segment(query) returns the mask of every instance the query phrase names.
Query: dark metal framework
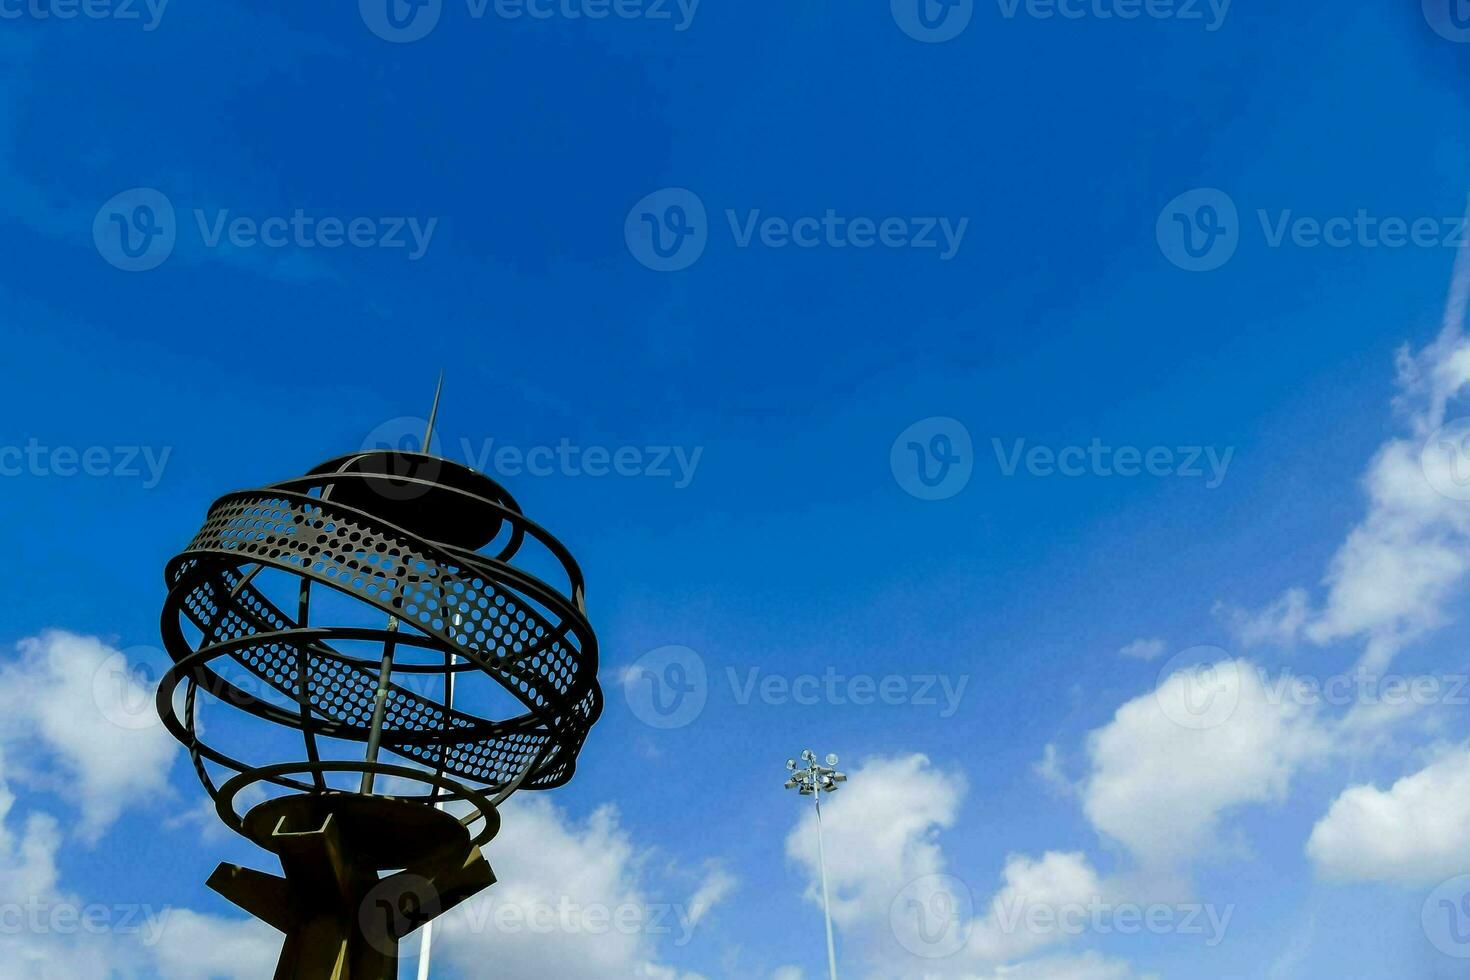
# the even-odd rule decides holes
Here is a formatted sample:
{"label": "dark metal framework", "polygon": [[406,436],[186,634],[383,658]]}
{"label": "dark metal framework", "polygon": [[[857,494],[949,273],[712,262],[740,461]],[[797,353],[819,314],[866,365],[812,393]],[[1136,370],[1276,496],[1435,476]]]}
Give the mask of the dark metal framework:
{"label": "dark metal framework", "polygon": [[[490,477],[434,455],[389,450],[355,453],[325,462],[304,476],[223,496],[212,505],[200,533],[167,567],[162,635],[173,664],[158,688],[158,709],[169,731],[187,747],[199,776],[227,826],[275,850],[284,825],[254,827],[235,802],[253,784],[314,800],[291,819],[335,814],[339,825],[373,799],[426,809],[458,803],[470,847],[485,844],[499,828],[495,807],[518,788],[543,789],[563,785],[574,773],[577,754],[602,709],[596,638],[586,616],[582,573],[566,547],[525,516],[510,494]],[[207,741],[198,718],[201,691],[259,719],[302,733],[305,757],[257,767]],[[519,703],[510,717],[484,717],[456,707],[456,690],[488,678]],[[385,626],[337,625],[313,620],[313,592],[324,588],[383,618]],[[295,608],[282,608],[259,587],[264,572],[294,578]],[[425,789],[420,795],[383,797],[373,791],[379,776],[415,782]],[[325,738],[364,744],[362,760],[323,759]],[[356,791],[332,787],[330,777],[361,777]],[[404,868],[403,855],[384,855],[380,866]],[[374,658],[351,652],[365,644],[382,653]],[[207,763],[230,773],[218,786]],[[404,764],[380,762],[380,751],[397,755]],[[549,582],[531,569],[558,571]]]}

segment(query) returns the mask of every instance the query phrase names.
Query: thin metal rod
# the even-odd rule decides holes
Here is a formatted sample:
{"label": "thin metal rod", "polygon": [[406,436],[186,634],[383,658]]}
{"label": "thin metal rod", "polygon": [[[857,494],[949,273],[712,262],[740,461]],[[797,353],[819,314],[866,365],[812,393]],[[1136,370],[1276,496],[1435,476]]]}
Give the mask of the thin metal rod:
{"label": "thin metal rod", "polygon": [[[394,655],[399,622],[396,616],[390,616],[387,628],[390,635],[385,641],[366,753],[366,762],[370,766],[376,763],[380,752],[382,731],[386,716],[387,700],[390,693]],[[444,378],[441,369],[424,436],[422,450],[428,454],[438,411]],[[369,795],[373,792],[375,773],[369,769],[363,773],[360,789],[360,794]],[[446,726],[448,723],[448,713],[453,707],[446,705]],[[446,663],[446,678],[450,675],[450,663]],[[447,746],[440,750],[447,753]]]}
{"label": "thin metal rod", "polygon": [[241,590],[247,586],[265,566],[262,564],[256,564],[249,572],[239,578],[235,585],[231,588],[230,597],[232,599],[236,598]]}
{"label": "thin metal rod", "polygon": [[[375,698],[374,711],[367,746],[366,761],[370,767],[377,762],[381,743],[382,728],[384,723],[391,680],[393,659],[396,646],[396,634],[399,628],[397,616],[389,618],[388,628],[389,636],[385,639],[383,655]],[[374,772],[370,769],[363,773],[360,791],[363,795],[372,795],[374,783]]]}
{"label": "thin metal rod", "polygon": [[825,857],[820,800],[821,791],[820,778],[814,783],[813,794],[815,801],[819,850],[819,862],[822,886],[828,960],[830,980],[837,980],[837,970]]}
{"label": "thin metal rod", "polygon": [[[441,748],[437,772],[442,776],[446,765],[449,748],[449,732],[452,719],[454,699],[454,665],[457,658],[451,651],[445,654],[444,688],[445,692],[444,721],[445,742]],[[417,980],[429,980],[431,964],[434,920],[430,920],[423,926],[418,966]],[[454,618],[454,624],[457,628],[461,623],[461,618],[457,613]],[[441,800],[435,807],[441,812],[444,808],[444,804]],[[439,386],[442,388],[442,372]],[[436,407],[438,397],[436,393]]]}
{"label": "thin metal rod", "polygon": [[[445,696],[442,731],[443,741],[435,769],[436,775],[443,776],[446,771],[449,751],[451,744],[450,738],[454,708],[454,699],[455,667],[459,659],[452,651],[446,651],[444,657],[444,692]],[[456,612],[451,620],[453,625],[457,630],[463,623],[462,615]]]}
{"label": "thin metal rod", "polygon": [[[311,718],[311,677],[312,663],[309,643],[298,646],[297,664],[298,676],[297,687],[301,721],[308,761],[314,765],[320,761],[317,739]],[[303,576],[300,585],[298,606],[297,629],[305,629],[309,624],[311,593],[311,578]],[[313,771],[313,782],[318,792],[326,790],[325,775],[319,771]]]}
{"label": "thin metal rod", "polygon": [[427,455],[430,451],[431,440],[436,422],[439,405],[444,383],[444,374],[441,369],[436,389],[433,402],[428,420],[421,450]]}

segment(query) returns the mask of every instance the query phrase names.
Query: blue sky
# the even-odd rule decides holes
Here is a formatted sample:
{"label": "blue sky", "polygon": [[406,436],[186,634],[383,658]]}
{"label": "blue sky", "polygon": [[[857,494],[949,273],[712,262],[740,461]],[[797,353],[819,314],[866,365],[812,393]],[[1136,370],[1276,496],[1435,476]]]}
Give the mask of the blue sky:
{"label": "blue sky", "polygon": [[[609,702],[570,787],[513,803],[489,858],[503,879],[487,900],[509,907],[633,907],[643,927],[621,935],[449,923],[436,976],[469,977],[492,955],[514,976],[814,979],[825,970],[806,812],[781,788],[783,760],[805,747],[840,753],[853,778],[828,811],[843,976],[964,978],[1459,977],[1470,945],[1470,759],[1462,694],[1470,514],[1459,494],[1466,270],[1454,271],[1470,175],[1470,29],[1463,5],[1366,3],[1323,11],[1252,2],[772,4],[633,2],[363,4],[96,4],[80,14],[61,0],[0,0],[0,301],[9,354],[0,391],[0,553],[13,555],[0,614],[0,909],[107,907],[97,934],[0,923],[0,977],[241,978],[268,975],[275,943],[202,885],[220,859],[268,867],[267,857],[214,827],[184,756],[91,682],[125,658],[142,693],[157,669],[163,568],[221,493],[290,476],[422,418],[443,368],[442,451],[491,470],[583,563]],[[1428,695],[1397,706],[1359,686],[1316,701],[1286,687],[1353,676],[1426,679]],[[1074,932],[1005,924],[1007,909],[1105,909]],[[675,662],[696,680],[691,701],[644,685]],[[139,935],[119,908],[163,915],[159,936]],[[1154,907],[1168,925],[1129,933],[1127,911]],[[921,917],[949,902],[963,912],[936,934]],[[625,473],[599,472],[598,450],[625,451]]]}

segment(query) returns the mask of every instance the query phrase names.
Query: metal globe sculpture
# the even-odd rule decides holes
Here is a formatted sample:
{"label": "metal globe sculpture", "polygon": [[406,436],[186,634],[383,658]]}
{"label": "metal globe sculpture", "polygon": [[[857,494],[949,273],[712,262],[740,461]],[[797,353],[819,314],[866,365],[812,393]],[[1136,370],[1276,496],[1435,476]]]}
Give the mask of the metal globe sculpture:
{"label": "metal globe sculpture", "polygon": [[596,638],[586,617],[582,574],[567,548],[526,516],[503,486],[467,467],[427,453],[375,449],[333,459],[296,478],[223,496],[212,505],[200,533],[167,566],[162,636],[173,663],[158,690],[158,709],[169,731],[184,744],[224,824],[280,857],[284,878],[225,863],[209,885],[288,935],[277,978],[395,978],[398,940],[495,880],[479,849],[499,830],[498,805],[515,790],[555,788],[572,778],[579,750],[602,709]]}

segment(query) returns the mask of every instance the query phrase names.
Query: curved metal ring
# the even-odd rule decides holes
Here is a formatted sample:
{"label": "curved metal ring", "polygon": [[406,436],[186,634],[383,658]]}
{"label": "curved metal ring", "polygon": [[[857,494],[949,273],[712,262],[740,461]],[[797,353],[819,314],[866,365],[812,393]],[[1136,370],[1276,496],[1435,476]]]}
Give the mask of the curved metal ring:
{"label": "curved metal ring", "polygon": [[[291,773],[307,775],[334,772],[372,772],[377,775],[392,776],[430,784],[436,788],[454,792],[446,800],[463,800],[475,807],[475,812],[459,820],[466,828],[480,820],[486,821],[483,829],[471,838],[471,845],[478,847],[487,844],[500,830],[499,810],[482,793],[441,775],[412,768],[388,764],[342,761],[315,762],[274,764],[238,774],[221,785],[216,802],[217,814],[227,827],[244,836],[243,815],[237,814],[234,807],[235,798],[248,786],[261,781],[276,782],[275,778]],[[336,795],[350,796],[354,794],[344,792]]]}

